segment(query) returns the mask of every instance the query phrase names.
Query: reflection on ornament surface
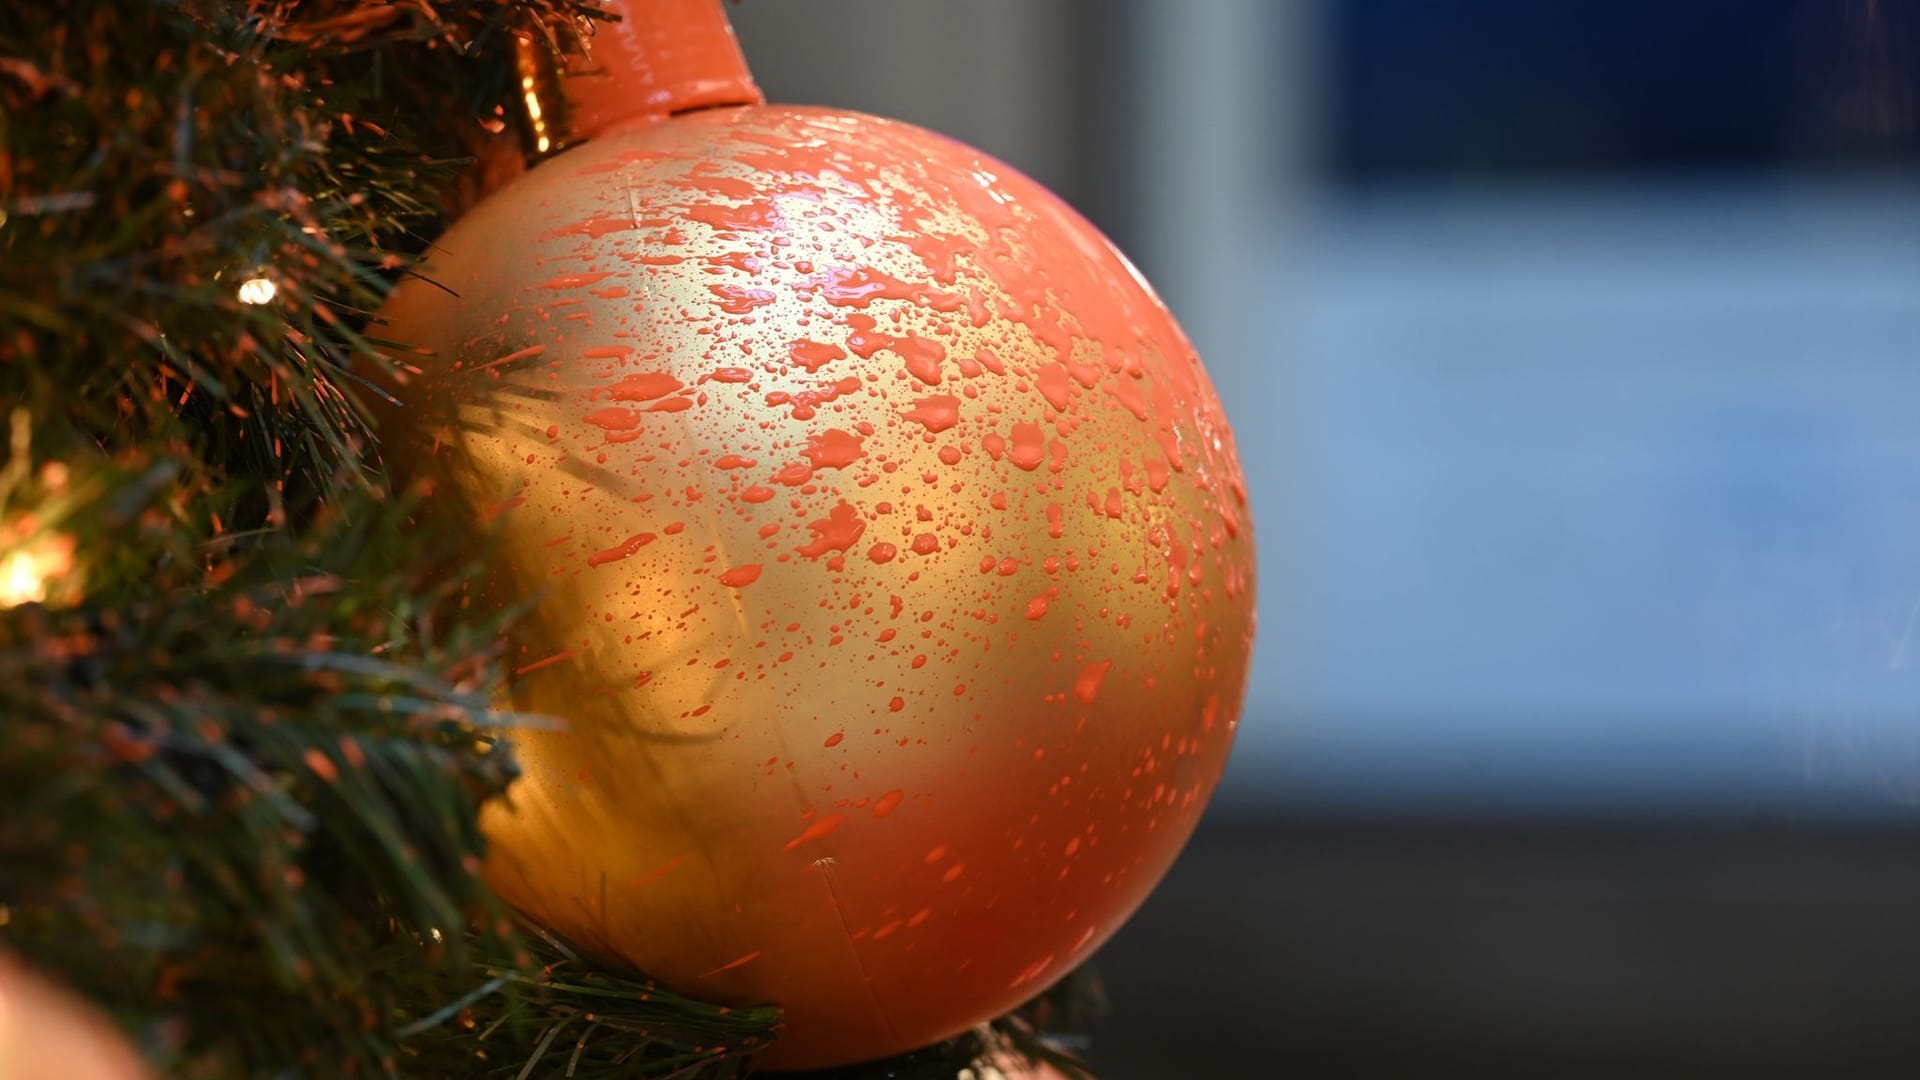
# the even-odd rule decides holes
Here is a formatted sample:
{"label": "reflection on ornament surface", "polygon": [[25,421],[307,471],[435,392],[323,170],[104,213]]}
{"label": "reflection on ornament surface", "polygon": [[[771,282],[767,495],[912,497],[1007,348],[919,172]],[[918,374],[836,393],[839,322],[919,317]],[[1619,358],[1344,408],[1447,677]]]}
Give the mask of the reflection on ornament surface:
{"label": "reflection on ornament surface", "polygon": [[390,305],[384,336],[421,347],[387,435],[390,457],[435,484],[438,521],[501,529],[507,550],[493,600],[539,599],[517,629],[513,706],[565,718],[566,729],[516,735],[526,775],[488,818],[491,880],[508,900],[587,949],[634,963],[678,990],[787,1007],[789,1029],[770,1057],[779,1066],[825,1065],[902,1051],[960,1031],[1031,997],[1093,951],[1149,893],[1188,836],[1223,766],[1237,719],[1252,633],[1253,549],[1240,470],[1217,400],[1189,344],[1129,264],[1087,223],[1030,180],[962,145],[904,124],[817,108],[710,109],[611,132],[540,166],[473,212],[436,245],[440,255]]}

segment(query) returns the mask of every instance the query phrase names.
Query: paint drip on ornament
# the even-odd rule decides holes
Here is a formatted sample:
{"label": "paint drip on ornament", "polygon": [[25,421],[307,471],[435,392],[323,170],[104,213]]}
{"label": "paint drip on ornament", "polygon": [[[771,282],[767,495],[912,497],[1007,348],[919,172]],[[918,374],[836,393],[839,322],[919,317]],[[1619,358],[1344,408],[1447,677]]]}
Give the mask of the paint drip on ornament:
{"label": "paint drip on ornament", "polygon": [[1223,768],[1240,709],[1253,630],[1254,551],[1239,463],[1214,390],[1180,329],[1125,258],[1054,195],[984,154],[912,126],[856,113],[762,104],[717,0],[648,0],[594,37],[591,58],[540,111],[549,145],[578,142],[496,193],[442,237],[424,275],[394,295],[382,335],[417,347],[383,435],[397,473],[431,483],[438,527],[499,530],[506,550],[488,582],[490,603],[532,604],[514,631],[513,707],[566,721],[513,736],[525,775],[486,815],[489,880],[511,904],[588,951],[710,1000],[781,1004],[787,1025],[764,1063],[796,1069],[878,1058],[953,1036],[1030,998],[1088,956],[1142,901],[1181,849]]}

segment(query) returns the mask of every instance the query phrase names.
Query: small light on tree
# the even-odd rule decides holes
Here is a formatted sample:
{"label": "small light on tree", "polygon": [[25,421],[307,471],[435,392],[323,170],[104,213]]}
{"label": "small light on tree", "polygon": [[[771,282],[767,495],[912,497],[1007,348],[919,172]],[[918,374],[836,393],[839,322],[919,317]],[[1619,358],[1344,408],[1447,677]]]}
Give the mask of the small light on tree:
{"label": "small light on tree", "polygon": [[47,601],[50,586],[68,574],[73,569],[73,543],[70,537],[51,536],[22,545],[0,556],[0,609]]}
{"label": "small light on tree", "polygon": [[272,280],[264,277],[255,277],[242,282],[237,291],[238,298],[243,304],[264,305],[272,301],[277,293],[277,286]]}

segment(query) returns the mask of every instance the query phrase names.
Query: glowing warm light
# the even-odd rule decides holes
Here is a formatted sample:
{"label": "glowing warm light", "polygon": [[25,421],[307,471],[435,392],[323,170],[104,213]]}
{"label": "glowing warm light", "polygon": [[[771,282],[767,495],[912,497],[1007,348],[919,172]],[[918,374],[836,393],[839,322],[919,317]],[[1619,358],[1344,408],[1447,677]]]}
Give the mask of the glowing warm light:
{"label": "glowing warm light", "polygon": [[542,153],[552,148],[538,95],[534,88],[532,77],[525,77],[523,81],[524,98],[527,115],[536,138],[536,151]]}
{"label": "glowing warm light", "polygon": [[58,537],[19,548],[0,557],[0,609],[28,603],[44,602],[47,598],[50,584],[72,570],[72,545],[69,538]]}
{"label": "glowing warm light", "polygon": [[263,305],[272,301],[277,293],[277,286],[272,280],[262,277],[255,277],[245,281],[239,286],[237,294],[240,302],[252,305]]}
{"label": "glowing warm light", "polygon": [[44,601],[46,593],[46,580],[38,561],[31,554],[24,552],[15,552],[0,561],[0,606],[10,607],[25,603]]}

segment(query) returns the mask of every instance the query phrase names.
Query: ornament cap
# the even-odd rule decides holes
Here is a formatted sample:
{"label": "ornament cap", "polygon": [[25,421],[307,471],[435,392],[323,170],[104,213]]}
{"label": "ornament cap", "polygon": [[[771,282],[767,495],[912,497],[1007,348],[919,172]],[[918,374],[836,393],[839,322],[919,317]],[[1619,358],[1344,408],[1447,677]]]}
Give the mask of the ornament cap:
{"label": "ornament cap", "polygon": [[720,0],[605,0],[604,8],[619,20],[596,23],[586,60],[575,58],[561,87],[569,109],[569,137],[587,140],[620,125],[655,122],[688,110],[718,106],[760,104],[765,99],[753,79]]}

